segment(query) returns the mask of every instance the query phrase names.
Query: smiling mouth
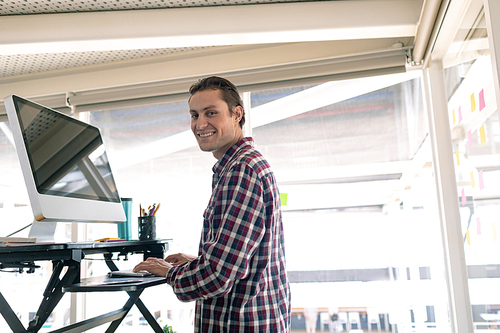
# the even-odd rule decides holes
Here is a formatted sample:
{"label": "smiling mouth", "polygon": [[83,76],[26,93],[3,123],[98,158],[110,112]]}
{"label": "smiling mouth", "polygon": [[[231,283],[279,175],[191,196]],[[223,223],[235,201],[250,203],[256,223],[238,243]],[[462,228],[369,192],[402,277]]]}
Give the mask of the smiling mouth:
{"label": "smiling mouth", "polygon": [[206,138],[214,135],[215,133],[216,132],[211,132],[209,133],[201,133],[197,135],[201,138]]}

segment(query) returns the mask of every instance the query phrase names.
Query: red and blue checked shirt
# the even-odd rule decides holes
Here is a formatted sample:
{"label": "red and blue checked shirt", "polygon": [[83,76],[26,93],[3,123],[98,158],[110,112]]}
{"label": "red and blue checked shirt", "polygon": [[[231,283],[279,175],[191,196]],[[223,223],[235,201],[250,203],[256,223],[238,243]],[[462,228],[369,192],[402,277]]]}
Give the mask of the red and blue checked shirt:
{"label": "red and blue checked shirt", "polygon": [[286,271],[284,241],[279,192],[275,178],[268,163],[254,147],[252,138],[244,138],[228,150],[225,154],[213,167],[213,191],[207,208],[204,213],[204,223],[200,244],[199,255],[196,259],[172,268],[167,272],[167,279],[177,297],[182,301],[196,301],[195,332],[205,333],[216,332],[290,332],[290,294],[289,283]]}

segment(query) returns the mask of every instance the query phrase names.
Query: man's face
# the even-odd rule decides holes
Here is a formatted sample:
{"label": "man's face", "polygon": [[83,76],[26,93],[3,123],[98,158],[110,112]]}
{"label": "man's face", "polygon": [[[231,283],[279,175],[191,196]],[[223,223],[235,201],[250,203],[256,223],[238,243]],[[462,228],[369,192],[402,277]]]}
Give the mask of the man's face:
{"label": "man's face", "polygon": [[219,90],[204,90],[196,93],[190,97],[189,106],[191,118],[191,128],[202,151],[212,152],[216,159],[220,159],[228,149],[239,141],[243,136],[239,124],[243,110],[239,106],[234,108],[232,116],[230,112],[227,103],[221,99]]}

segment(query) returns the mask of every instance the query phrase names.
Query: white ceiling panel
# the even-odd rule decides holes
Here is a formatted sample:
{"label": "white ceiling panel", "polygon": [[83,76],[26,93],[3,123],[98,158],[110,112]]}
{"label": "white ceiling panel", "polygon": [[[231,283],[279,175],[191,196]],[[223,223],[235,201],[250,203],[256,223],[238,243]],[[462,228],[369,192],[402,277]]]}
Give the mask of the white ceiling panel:
{"label": "white ceiling panel", "polygon": [[176,48],[154,49],[142,49],[126,50],[104,51],[75,52],[28,54],[0,55],[0,78],[28,74],[53,71],[64,69],[107,63],[113,63],[119,61],[135,59],[140,59],[195,50],[203,48]]}
{"label": "white ceiling panel", "polygon": [[43,0],[39,1],[0,1],[0,93],[3,97],[13,93],[30,98],[108,89],[173,79],[191,78],[212,73],[232,73],[236,71],[257,71],[272,66],[306,63],[329,59],[391,52],[391,45],[411,47],[418,26],[423,0],[287,1],[98,1],[58,1]]}
{"label": "white ceiling panel", "polygon": [[[414,37],[421,9],[421,1],[415,0],[361,0],[359,1],[326,1],[294,3],[278,3],[270,5],[232,6],[180,8],[149,10],[94,12],[60,14],[4,16],[0,22],[0,55],[101,51],[181,47],[219,46],[335,40],[348,40],[388,38]],[[224,24],[213,24],[213,22],[224,22]]]}
{"label": "white ceiling panel", "polygon": [[301,0],[188,0],[150,0],[146,1],[140,0],[110,0],[106,1],[84,0],[61,0],[57,1],[47,0],[30,1],[24,0],[16,0],[12,1],[4,0],[0,2],[0,15],[48,14],[53,13],[89,12],[104,11],[114,11],[127,10],[150,9],[173,8],[200,7],[237,5],[275,3],[296,2],[308,2]]}

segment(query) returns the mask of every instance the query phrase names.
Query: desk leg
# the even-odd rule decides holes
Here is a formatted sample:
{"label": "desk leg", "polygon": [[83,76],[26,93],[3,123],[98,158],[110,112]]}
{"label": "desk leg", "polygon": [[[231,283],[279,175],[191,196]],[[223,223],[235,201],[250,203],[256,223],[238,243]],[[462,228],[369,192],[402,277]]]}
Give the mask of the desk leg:
{"label": "desk leg", "polygon": [[[53,272],[43,295],[44,297],[41,303],[34,319],[29,324],[28,330],[31,332],[38,332],[59,302],[64,294],[62,291],[62,286],[72,284],[79,278],[80,270],[80,263],[72,260],[65,261],[54,262],[54,267]],[[59,276],[64,266],[68,266],[68,270],[60,281]]]}
{"label": "desk leg", "polygon": [[106,333],[111,333],[115,332],[134,304],[144,289],[140,289],[131,293],[130,297],[122,308],[108,313],[91,318],[72,324],[51,332],[52,333],[78,333],[93,329],[97,327],[105,324],[111,322],[110,326],[107,328]]}
{"label": "desk leg", "polygon": [[143,292],[143,289],[132,292],[128,292],[129,296],[129,299],[125,304],[122,309],[125,313],[122,317],[112,322],[108,328],[105,332],[106,333],[113,333],[119,326],[130,310],[131,308],[139,299],[140,294]]}
{"label": "desk leg", "polygon": [[157,333],[164,333],[163,330],[156,320],[140,299],[138,299],[136,303],[135,303],[137,307],[143,315],[153,330]]}
{"label": "desk leg", "polygon": [[19,319],[14,312],[1,293],[0,294],[0,312],[6,321],[7,323],[14,333],[21,333],[26,332],[26,331]]}
{"label": "desk leg", "polygon": [[[142,301],[138,298],[135,304],[149,324],[156,333],[164,333],[162,329],[156,320],[151,314]],[[108,267],[111,271],[118,271],[119,269],[111,259],[112,258],[108,256],[106,257],[105,255],[106,261],[106,263]],[[128,292],[129,296],[132,297],[132,292]]]}

